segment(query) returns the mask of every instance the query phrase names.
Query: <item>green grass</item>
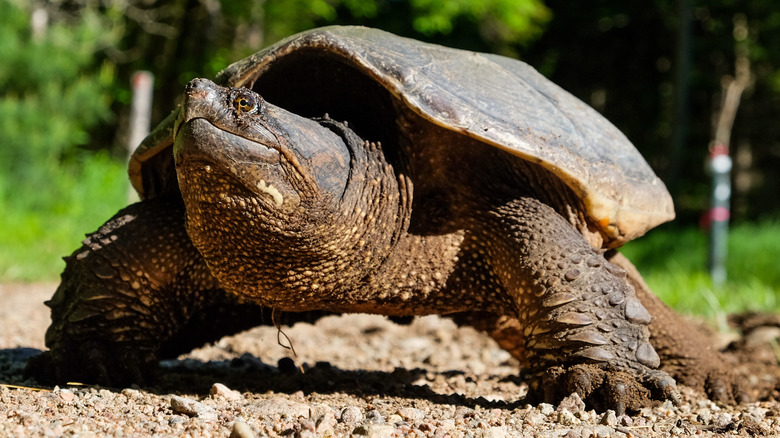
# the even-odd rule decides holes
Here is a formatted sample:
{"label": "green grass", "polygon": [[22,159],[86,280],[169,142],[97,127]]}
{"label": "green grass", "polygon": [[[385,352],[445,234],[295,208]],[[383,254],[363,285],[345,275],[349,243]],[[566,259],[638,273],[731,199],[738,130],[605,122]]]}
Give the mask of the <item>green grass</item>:
{"label": "green grass", "polygon": [[721,317],[727,313],[747,310],[768,311],[780,311],[780,222],[765,222],[756,224],[746,223],[731,226],[729,237],[727,267],[728,281],[721,287],[714,287],[706,269],[708,234],[696,228],[676,229],[669,227],[651,232],[646,236],[628,244],[621,250],[639,269],[651,289],[669,305],[680,311],[712,317]]}
{"label": "green grass", "polygon": [[95,155],[80,165],[50,170],[45,181],[34,177],[12,183],[0,177],[0,263],[0,282],[27,282],[56,280],[64,267],[62,257],[77,249],[85,233],[92,232],[127,203],[128,185],[125,165],[102,155]]}

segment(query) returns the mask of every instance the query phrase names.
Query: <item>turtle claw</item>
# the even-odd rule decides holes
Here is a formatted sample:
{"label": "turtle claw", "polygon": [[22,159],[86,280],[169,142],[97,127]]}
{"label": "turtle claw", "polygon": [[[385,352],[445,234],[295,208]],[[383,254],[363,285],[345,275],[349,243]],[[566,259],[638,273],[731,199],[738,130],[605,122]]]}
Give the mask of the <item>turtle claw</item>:
{"label": "turtle claw", "polygon": [[674,379],[664,372],[656,370],[648,370],[640,376],[623,370],[616,370],[612,367],[593,364],[578,364],[571,366],[554,366],[542,373],[531,376],[529,396],[531,402],[543,401],[554,404],[572,393],[577,393],[587,405],[598,410],[606,411],[611,409],[620,415],[630,411],[636,411],[643,407],[653,403],[653,400],[669,400],[678,405],[681,399]]}
{"label": "turtle claw", "polygon": [[674,379],[663,371],[653,371],[648,375],[647,382],[651,389],[654,398],[661,399],[671,400],[673,404],[680,405],[682,400]]}

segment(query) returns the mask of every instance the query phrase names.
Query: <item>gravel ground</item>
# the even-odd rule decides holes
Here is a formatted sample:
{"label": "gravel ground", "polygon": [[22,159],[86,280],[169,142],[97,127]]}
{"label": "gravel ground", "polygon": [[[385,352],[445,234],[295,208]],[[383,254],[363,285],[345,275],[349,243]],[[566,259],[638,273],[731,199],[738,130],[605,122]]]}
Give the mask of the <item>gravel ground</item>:
{"label": "gravel ground", "polygon": [[43,349],[43,337],[50,318],[42,302],[51,296],[56,284],[0,286],[0,436],[93,436],[290,437],[340,436],[377,437],[411,436],[420,437],[627,437],[780,435],[780,406],[777,401],[778,366],[772,346],[780,331],[775,318],[743,318],[738,321],[751,326],[751,336],[735,340],[740,349],[731,355],[736,370],[763,400],[735,406],[720,406],[682,386],[683,401],[680,407],[665,403],[629,416],[586,409],[575,394],[558,405],[530,406],[522,402],[527,386],[517,375],[517,363],[489,338],[469,328],[458,328],[449,320],[432,317],[417,318],[411,325],[396,325],[381,317],[362,315],[323,318],[316,325],[300,324],[285,329],[281,337],[275,328],[258,328],[227,338],[172,361],[165,361],[162,383],[152,388],[104,388],[78,385],[34,389],[35,382],[23,379],[22,371],[25,359]]}

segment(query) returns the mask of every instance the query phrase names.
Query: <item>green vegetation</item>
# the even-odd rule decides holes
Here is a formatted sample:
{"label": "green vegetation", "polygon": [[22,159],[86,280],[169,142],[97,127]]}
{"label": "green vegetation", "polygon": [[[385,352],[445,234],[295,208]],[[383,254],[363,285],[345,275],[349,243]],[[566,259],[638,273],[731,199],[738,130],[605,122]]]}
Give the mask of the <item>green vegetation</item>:
{"label": "green vegetation", "polygon": [[0,217],[0,271],[0,282],[31,281],[50,281],[56,279],[64,267],[61,257],[68,255],[78,247],[85,233],[94,231],[120,208],[127,204],[129,185],[127,181],[125,165],[109,158],[102,153],[91,157],[79,166],[54,171],[49,174],[49,181],[41,185],[15,184],[0,178],[0,209],[3,213]]}
{"label": "green vegetation", "polygon": [[780,289],[780,271],[777,264],[780,259],[780,222],[766,222],[757,224],[745,223],[732,227],[729,237],[727,268],[729,281],[721,288],[714,288],[706,270],[708,236],[704,231],[693,228],[678,229],[670,228],[652,231],[646,236],[628,244],[621,250],[638,268],[653,291],[674,308],[687,313],[721,317],[727,313],[744,310],[780,311],[778,296]]}
{"label": "green vegetation", "polygon": [[94,229],[126,201],[127,186],[124,166],[109,158],[105,151],[96,154],[82,148],[90,142],[90,130],[111,119],[113,65],[109,62],[97,62],[94,54],[111,41],[107,27],[93,14],[88,13],[73,21],[52,24],[44,33],[35,34],[30,28],[30,13],[5,1],[0,2],[0,92],[0,213],[0,281],[41,280],[54,278],[63,266],[59,258],[75,249],[83,232]]}

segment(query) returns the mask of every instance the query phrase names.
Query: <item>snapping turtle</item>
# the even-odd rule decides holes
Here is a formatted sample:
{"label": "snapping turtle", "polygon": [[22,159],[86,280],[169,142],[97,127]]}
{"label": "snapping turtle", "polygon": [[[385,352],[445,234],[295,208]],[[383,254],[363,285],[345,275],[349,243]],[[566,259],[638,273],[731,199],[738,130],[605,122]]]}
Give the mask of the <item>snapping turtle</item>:
{"label": "snapping turtle", "polygon": [[[53,321],[45,339],[50,349],[27,367],[49,379],[95,381],[107,385],[149,382],[160,356],[174,354],[254,324],[314,319],[324,312],[367,312],[395,316],[442,314],[483,329],[519,358],[531,382],[531,395],[553,401],[576,391],[593,407],[635,409],[652,399],[677,398],[675,381],[663,370],[649,328],[653,318],[638,296],[663,318],[673,314],[654,299],[633,269],[613,249],[674,216],[668,191],[628,140],[600,115],[519,60],[434,46],[361,27],[331,27],[300,33],[226,68],[213,82],[197,78],[187,85],[182,104],[142,143],[131,159],[129,175],[142,200],[125,208],[84,241],[67,262],[61,285],[49,303]],[[654,341],[665,358],[682,358],[687,367],[702,354],[670,330]]]}

